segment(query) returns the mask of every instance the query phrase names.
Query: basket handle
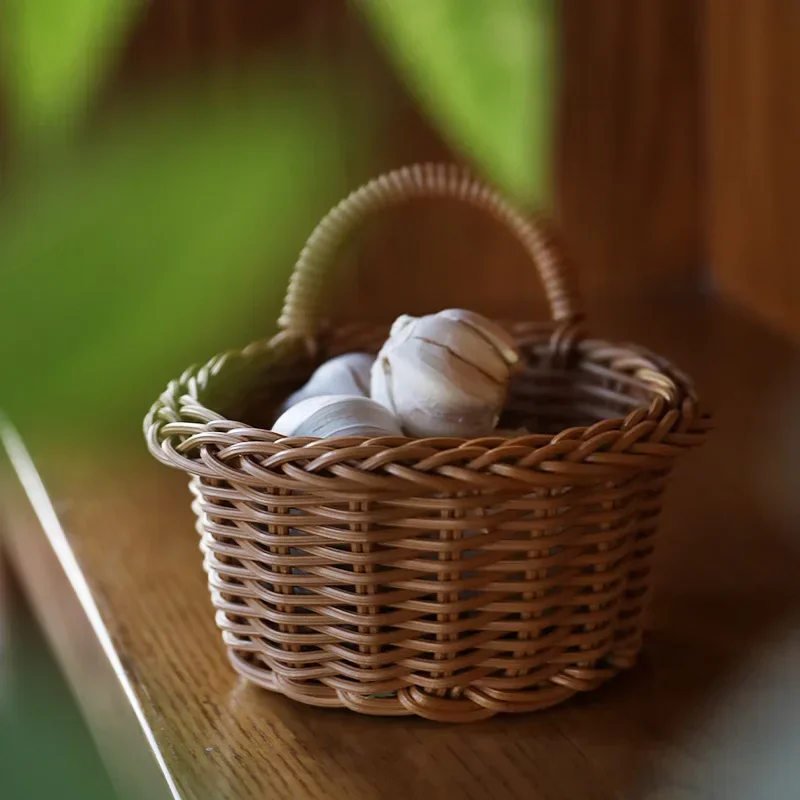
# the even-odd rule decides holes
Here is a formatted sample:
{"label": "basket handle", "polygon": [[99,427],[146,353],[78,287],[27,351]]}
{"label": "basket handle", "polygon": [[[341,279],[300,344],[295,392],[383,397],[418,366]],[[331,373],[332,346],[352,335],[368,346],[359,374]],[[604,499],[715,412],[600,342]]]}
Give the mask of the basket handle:
{"label": "basket handle", "polygon": [[424,197],[457,199],[484,210],[506,225],[522,244],[536,266],[546,293],[552,317],[562,330],[580,322],[583,317],[581,304],[562,254],[542,220],[527,218],[494,190],[455,165],[425,164],[406,167],[388,173],[371,181],[353,192],[330,211],[319,223],[311,234],[296,263],[290,280],[279,321],[280,337],[309,339],[316,331],[320,321],[321,290],[324,274],[344,240],[373,212],[410,199]]}

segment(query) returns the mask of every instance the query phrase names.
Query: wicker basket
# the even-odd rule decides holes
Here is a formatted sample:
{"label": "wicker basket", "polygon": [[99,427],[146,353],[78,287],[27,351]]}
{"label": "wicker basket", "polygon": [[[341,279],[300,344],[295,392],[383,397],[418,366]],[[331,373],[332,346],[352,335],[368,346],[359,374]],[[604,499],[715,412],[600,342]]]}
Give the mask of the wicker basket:
{"label": "wicker basket", "polygon": [[[490,190],[454,167],[426,165],[401,169],[369,183],[334,208],[312,234],[292,277],[277,336],[237,352],[225,353],[171,382],[144,421],[149,449],[159,461],[188,472],[217,622],[234,668],[252,682],[306,703],[379,715],[417,715],[439,721],[464,722],[545,708],[596,686],[634,663],[641,645],[651,587],[651,562],[662,493],[677,455],[703,441],[709,419],[700,413],[690,381],[664,360],[638,348],[584,338],[580,308],[552,237]],[[267,429],[277,404],[322,361],[342,351],[379,349],[389,328],[364,324],[335,329],[321,322],[321,277],[343,239],[372,211],[421,196],[453,197],[483,209],[509,226],[535,262],[549,301],[554,322],[512,324],[527,366],[512,387],[503,426],[525,425],[537,433],[513,439],[491,436],[477,440],[385,438],[287,439]]]}

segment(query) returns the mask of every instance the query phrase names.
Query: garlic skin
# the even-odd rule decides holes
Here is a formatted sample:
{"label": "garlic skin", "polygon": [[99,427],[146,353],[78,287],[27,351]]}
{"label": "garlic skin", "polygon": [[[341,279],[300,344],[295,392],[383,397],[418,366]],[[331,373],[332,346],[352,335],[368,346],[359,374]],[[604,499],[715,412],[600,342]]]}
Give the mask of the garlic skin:
{"label": "garlic skin", "polygon": [[371,379],[371,397],[391,411],[400,422],[406,434],[420,438],[444,436],[470,438],[485,436],[495,428],[506,397],[510,375],[519,365],[519,356],[513,338],[497,324],[476,313],[464,310],[449,309],[438,313],[418,318],[405,315],[397,319],[372,368]]}
{"label": "garlic skin", "polygon": [[326,395],[368,396],[370,387],[370,372],[376,357],[365,353],[347,353],[331,359],[319,366],[303,386],[287,398],[280,410],[284,411],[308,397]]}
{"label": "garlic skin", "polygon": [[402,436],[402,429],[397,419],[383,406],[369,398],[360,396],[334,395],[319,395],[301,400],[283,413],[271,427],[274,432],[287,436],[330,438],[334,437],[357,436],[373,437],[386,436]]}

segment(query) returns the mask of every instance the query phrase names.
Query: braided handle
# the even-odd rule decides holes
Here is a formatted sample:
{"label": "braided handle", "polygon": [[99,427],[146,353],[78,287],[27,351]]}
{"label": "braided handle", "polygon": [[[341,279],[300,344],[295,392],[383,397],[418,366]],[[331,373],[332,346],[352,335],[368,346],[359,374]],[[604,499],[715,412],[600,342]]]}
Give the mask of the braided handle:
{"label": "braided handle", "polygon": [[280,327],[286,336],[306,338],[315,333],[320,317],[321,290],[324,274],[344,240],[370,213],[412,198],[429,197],[457,199],[484,210],[506,225],[522,244],[536,266],[545,290],[553,319],[564,325],[582,320],[581,304],[561,254],[541,221],[528,219],[492,189],[454,165],[426,164],[401,168],[373,180],[353,192],[329,212],[314,229],[300,255],[290,280],[279,322]]}

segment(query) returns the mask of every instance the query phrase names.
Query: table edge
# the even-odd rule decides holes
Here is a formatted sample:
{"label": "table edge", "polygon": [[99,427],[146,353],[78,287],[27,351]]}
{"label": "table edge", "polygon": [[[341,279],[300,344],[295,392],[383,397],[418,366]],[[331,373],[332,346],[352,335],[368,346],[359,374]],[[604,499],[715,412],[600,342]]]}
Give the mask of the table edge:
{"label": "table edge", "polygon": [[[10,524],[4,532],[9,565],[13,569],[30,600],[58,661],[64,672],[110,773],[116,789],[124,796],[141,797],[140,791],[131,785],[131,760],[147,774],[137,774],[137,787],[147,786],[149,799],[157,800],[182,797],[166,763],[132,683],[115,648],[111,637],[34,461],[20,435],[8,419],[0,412],[0,451],[5,453],[12,479],[16,479],[40,526],[44,546],[38,556],[53,561],[48,566],[64,576],[63,600],[80,609],[81,621],[89,627],[111,673],[109,682],[121,691],[115,701],[131,710],[137,731],[128,730],[126,739],[139,742],[138,752],[115,753],[100,731],[101,725],[90,707],[91,703],[78,685],[76,668],[52,627],[59,622],[49,613],[42,613],[43,606],[52,607],[44,597],[45,590],[36,581],[33,569],[26,567],[23,553],[27,544],[22,540],[31,532],[15,532]],[[120,764],[121,757],[125,759],[127,768]]]}

